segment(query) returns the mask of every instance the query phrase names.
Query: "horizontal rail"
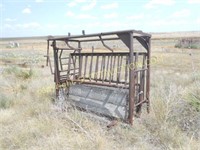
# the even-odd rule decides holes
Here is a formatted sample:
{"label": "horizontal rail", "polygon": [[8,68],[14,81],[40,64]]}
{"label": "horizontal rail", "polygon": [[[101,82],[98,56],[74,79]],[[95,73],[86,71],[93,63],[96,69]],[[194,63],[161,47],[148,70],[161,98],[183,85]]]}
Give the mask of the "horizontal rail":
{"label": "horizontal rail", "polygon": [[[72,56],[87,56],[85,55],[90,56],[97,56],[102,55],[109,56],[114,55],[112,56],[118,55],[122,56],[123,54],[125,56],[130,54],[127,52],[112,52],[114,53],[110,52],[111,53],[106,52],[108,53],[71,53]],[[138,52],[140,53],[135,52],[134,55],[138,54],[139,55],[147,55],[147,53],[145,52]]]}

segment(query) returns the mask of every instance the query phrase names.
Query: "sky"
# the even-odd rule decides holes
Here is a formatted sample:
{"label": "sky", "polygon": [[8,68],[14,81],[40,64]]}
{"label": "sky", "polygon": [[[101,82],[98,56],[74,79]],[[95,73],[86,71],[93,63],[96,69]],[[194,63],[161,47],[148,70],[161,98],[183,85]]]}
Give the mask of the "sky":
{"label": "sky", "polygon": [[86,34],[93,33],[97,33],[111,31],[135,29],[136,30],[141,30],[145,32],[164,32],[187,31],[200,31],[200,0],[0,0],[0,37],[23,37],[36,36],[59,35],[67,35],[69,31],[73,35],[80,35],[84,29]]}

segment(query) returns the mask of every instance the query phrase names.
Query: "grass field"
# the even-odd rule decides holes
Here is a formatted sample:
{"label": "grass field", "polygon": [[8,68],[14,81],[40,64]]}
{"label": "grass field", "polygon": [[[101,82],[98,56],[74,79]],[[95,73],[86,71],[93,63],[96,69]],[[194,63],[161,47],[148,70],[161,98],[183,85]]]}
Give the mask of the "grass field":
{"label": "grass field", "polygon": [[50,69],[45,65],[46,42],[43,40],[23,39],[17,41],[21,43],[19,48],[6,48],[6,44],[10,41],[0,41],[1,50],[0,55],[0,145],[0,149],[12,149],[49,150],[69,150],[84,149],[91,150],[95,149],[104,150],[117,149],[121,150],[144,149],[170,149],[193,150],[198,150],[200,146],[200,49],[182,49],[174,48],[177,38],[167,39],[159,39],[157,34],[156,39],[152,41],[152,59],[151,86],[151,110],[150,114],[143,113],[141,117],[134,120],[134,124],[132,127],[119,122],[118,125],[108,130],[106,126],[108,122],[96,119],[82,112],[70,108],[63,112],[55,105],[54,86],[53,77],[50,73]]}

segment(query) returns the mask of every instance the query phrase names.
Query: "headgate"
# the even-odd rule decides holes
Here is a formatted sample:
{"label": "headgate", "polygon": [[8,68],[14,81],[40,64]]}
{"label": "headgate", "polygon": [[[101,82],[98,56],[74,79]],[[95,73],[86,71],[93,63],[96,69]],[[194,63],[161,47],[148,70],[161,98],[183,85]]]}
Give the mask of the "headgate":
{"label": "headgate", "polygon": [[[65,37],[49,37],[47,41],[47,65],[49,64],[52,72],[54,75],[54,79],[56,86],[56,95],[59,96],[60,90],[65,89],[67,98],[77,106],[86,110],[95,112],[106,116],[120,118],[132,124],[134,115],[140,116],[143,103],[146,104],[147,112],[149,112],[150,101],[149,97],[150,87],[150,62],[151,40],[151,35],[138,30],[127,30],[125,31],[121,31],[91,34],[87,34],[83,31],[83,35],[73,36],[69,34]],[[101,42],[103,46],[108,50],[106,51],[96,50],[92,45],[90,50],[82,48],[82,43],[88,42]],[[128,50],[120,50],[107,45],[105,42],[116,41],[116,40],[121,41]],[[50,42],[53,49],[54,66],[52,64],[50,58]],[[136,41],[143,47],[144,51],[138,51],[134,46]]]}

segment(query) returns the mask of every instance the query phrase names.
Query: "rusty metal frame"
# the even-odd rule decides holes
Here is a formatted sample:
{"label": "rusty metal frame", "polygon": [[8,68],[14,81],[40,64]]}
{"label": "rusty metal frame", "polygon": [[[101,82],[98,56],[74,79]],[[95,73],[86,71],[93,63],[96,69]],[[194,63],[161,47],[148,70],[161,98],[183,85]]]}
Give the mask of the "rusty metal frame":
{"label": "rusty metal frame", "polygon": [[[59,86],[66,82],[70,82],[90,84],[100,85],[103,86],[120,87],[129,89],[128,100],[128,116],[127,120],[132,126],[133,122],[134,112],[138,113],[140,116],[142,104],[145,103],[147,104],[147,111],[149,114],[150,106],[150,68],[151,46],[151,36],[150,34],[135,30],[124,30],[126,31],[104,32],[106,33],[89,34],[77,35],[73,36],[69,34],[64,37],[54,37],[48,38],[47,43],[47,66],[49,63],[52,72],[52,66],[50,62],[49,49],[50,42],[52,42],[52,46],[54,54],[54,79],[56,86],[56,95],[59,96]],[[81,43],[88,42],[93,42],[96,41],[100,41],[103,45],[103,46],[109,50],[109,53],[98,53],[94,52],[94,47],[92,47],[92,53],[82,53]],[[69,54],[68,70],[65,76],[60,76],[59,60],[62,54],[58,58],[59,50],[68,50],[74,51]],[[123,53],[115,52],[114,50],[104,43],[104,41],[111,41],[120,40],[126,45],[129,50],[128,54],[125,52]],[[146,49],[146,53],[135,53],[134,44],[134,38]],[[101,71],[106,68],[110,68],[110,71],[114,73],[114,70],[111,69],[116,67],[116,64],[118,68],[117,71],[117,81],[113,80],[113,76],[109,76],[107,72]],[[120,81],[120,75],[121,70],[120,65],[122,65],[122,59],[125,59],[124,63],[126,64],[125,71],[125,81],[123,82]],[[100,71],[104,74],[99,77],[97,73],[92,79],[91,74],[91,68],[96,64],[95,71],[96,72]],[[142,68],[138,69],[136,65],[138,57],[143,57],[143,63]],[[62,41],[66,43],[67,48],[60,48],[56,46],[56,41]],[[88,57],[91,57],[91,61],[89,66],[89,70],[90,75],[86,78],[86,70]],[[136,88],[138,84],[140,93],[136,104]],[[69,42],[75,42],[78,44],[77,48],[70,45]],[[114,35],[118,37],[101,38],[104,36],[110,36]],[[94,57],[96,57],[96,62],[92,62]],[[99,67],[99,61],[101,59],[100,69]],[[71,74],[74,78],[70,79]],[[82,63],[84,59],[85,64]],[[70,66],[75,68],[73,70]],[[72,74],[70,70],[74,71]],[[76,69],[79,72],[75,72]],[[127,77],[129,77],[129,81],[128,81]],[[75,63],[78,61],[78,64]],[[129,67],[126,65],[129,64]],[[137,77],[140,76],[140,79]],[[141,84],[140,86],[138,82]],[[78,66],[78,68],[75,67]],[[146,94],[143,93],[146,92]]]}

